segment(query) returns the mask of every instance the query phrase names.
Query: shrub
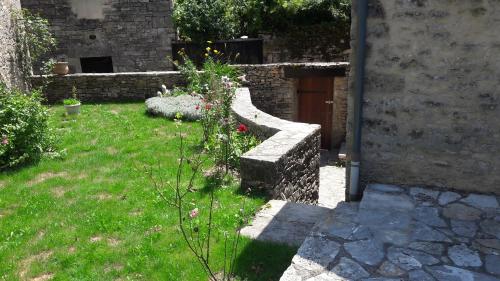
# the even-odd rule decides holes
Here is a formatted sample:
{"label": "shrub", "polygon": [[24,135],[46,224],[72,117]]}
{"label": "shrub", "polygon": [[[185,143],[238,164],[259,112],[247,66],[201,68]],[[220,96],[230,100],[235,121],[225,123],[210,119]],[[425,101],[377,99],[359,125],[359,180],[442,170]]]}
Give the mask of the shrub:
{"label": "shrub", "polygon": [[48,120],[49,114],[47,108],[41,104],[41,97],[40,92],[34,91],[30,93],[26,93],[16,90],[9,90],[4,84],[0,83],[0,135],[1,139],[0,148],[0,170],[2,170],[31,162],[38,161],[44,153],[52,151],[54,142],[54,138],[48,126]]}
{"label": "shrub", "polygon": [[184,39],[191,40],[197,42],[204,42],[208,40],[222,38],[226,39],[233,38],[237,33],[238,19],[228,9],[228,0],[178,0],[175,4],[173,15],[173,19],[176,25],[179,29],[180,36]]}
{"label": "shrub", "polygon": [[200,97],[196,96],[186,95],[179,95],[181,96],[161,97],[154,97],[146,100],[146,109],[148,113],[152,115],[165,117],[172,120],[176,118],[179,112],[183,117],[183,119],[192,121],[195,120],[199,120],[201,117],[201,112],[199,109]]}
{"label": "shrub", "polygon": [[285,33],[291,27],[297,27],[322,24],[328,24],[334,29],[340,29],[342,34],[349,31],[350,24],[351,0],[282,0],[278,1],[262,0],[179,0],[174,7],[174,20],[182,38],[191,40],[200,43],[210,40],[216,40],[231,39],[243,35],[256,36],[259,32],[266,31]]}

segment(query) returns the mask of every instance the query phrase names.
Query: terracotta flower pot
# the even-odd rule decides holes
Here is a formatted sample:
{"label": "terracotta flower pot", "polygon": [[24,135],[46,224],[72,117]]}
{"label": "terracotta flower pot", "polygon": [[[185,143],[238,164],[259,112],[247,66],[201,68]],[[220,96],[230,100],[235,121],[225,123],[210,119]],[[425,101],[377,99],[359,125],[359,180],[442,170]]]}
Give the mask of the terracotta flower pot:
{"label": "terracotta flower pot", "polygon": [[65,75],[69,73],[69,69],[68,64],[67,62],[56,62],[54,65],[53,72],[58,75]]}

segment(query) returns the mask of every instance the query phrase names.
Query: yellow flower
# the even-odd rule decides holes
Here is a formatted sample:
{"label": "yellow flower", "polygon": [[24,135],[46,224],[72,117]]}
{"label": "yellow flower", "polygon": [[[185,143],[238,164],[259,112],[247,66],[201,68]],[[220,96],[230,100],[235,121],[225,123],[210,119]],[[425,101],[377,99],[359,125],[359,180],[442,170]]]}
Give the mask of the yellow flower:
{"label": "yellow flower", "polygon": [[219,54],[219,51],[215,49],[213,52],[216,54]]}
{"label": "yellow flower", "polygon": [[210,52],[211,48],[209,47],[207,47],[206,50],[208,52]]}
{"label": "yellow flower", "polygon": [[208,44],[212,44],[214,42],[210,41],[207,41]]}
{"label": "yellow flower", "polygon": [[207,53],[204,54],[206,58],[207,57],[210,55]]}

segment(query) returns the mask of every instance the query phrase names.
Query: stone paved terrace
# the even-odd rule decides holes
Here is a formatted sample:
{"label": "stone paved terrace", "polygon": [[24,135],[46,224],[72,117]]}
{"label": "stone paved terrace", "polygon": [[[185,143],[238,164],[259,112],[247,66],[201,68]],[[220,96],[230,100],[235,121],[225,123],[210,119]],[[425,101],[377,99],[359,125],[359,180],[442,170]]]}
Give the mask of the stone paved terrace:
{"label": "stone paved terrace", "polygon": [[461,194],[453,192],[419,188],[407,188],[385,185],[369,185],[361,203],[340,203],[326,219],[316,224],[294,258],[291,265],[283,275],[280,281],[371,280],[375,281],[394,280],[404,280],[425,281],[429,280],[462,281],[487,281],[500,280],[500,218],[499,197],[477,194]]}

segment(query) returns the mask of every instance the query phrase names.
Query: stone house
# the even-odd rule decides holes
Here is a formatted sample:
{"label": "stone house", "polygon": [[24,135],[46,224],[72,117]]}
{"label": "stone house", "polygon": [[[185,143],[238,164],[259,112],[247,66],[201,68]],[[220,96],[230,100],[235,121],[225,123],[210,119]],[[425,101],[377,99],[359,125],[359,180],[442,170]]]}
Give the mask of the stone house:
{"label": "stone house", "polygon": [[21,0],[22,7],[30,10],[48,19],[58,42],[57,51],[50,55],[54,58],[64,59],[69,62],[71,72],[124,72],[166,70],[171,69],[172,65],[167,56],[171,56],[171,43],[176,37],[176,32],[172,22],[171,16],[172,0],[133,1],[97,0],[58,0],[52,1],[30,0]]}
{"label": "stone house", "polygon": [[[383,0],[353,1],[352,47],[348,126],[348,146],[356,152],[355,139],[359,139],[360,154],[351,153],[350,157],[353,162],[360,162],[360,187],[372,182],[413,186],[429,186],[471,191],[500,194],[500,132],[499,117],[500,39],[497,26],[500,21],[500,2],[488,0],[473,1]],[[357,116],[361,121],[360,134],[356,134],[356,120]],[[368,9],[361,7],[366,1]],[[363,97],[356,103],[356,96]]]}

